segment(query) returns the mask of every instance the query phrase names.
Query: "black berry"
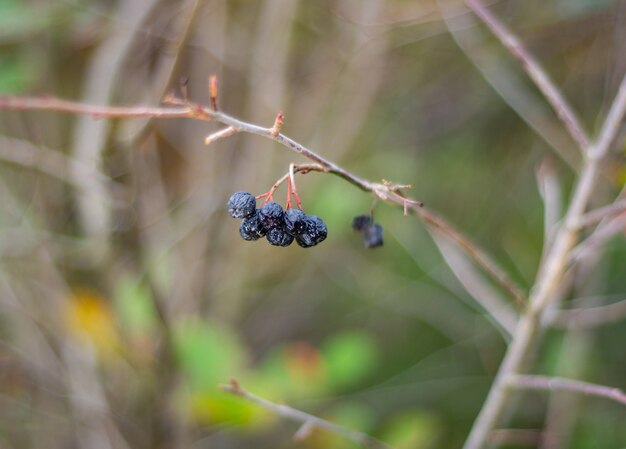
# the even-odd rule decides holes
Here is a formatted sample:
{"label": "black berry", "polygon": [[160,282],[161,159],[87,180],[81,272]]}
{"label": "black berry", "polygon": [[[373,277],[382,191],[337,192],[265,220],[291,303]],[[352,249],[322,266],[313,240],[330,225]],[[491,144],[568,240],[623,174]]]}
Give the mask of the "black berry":
{"label": "black berry", "polygon": [[381,225],[377,223],[373,223],[363,228],[363,241],[366,248],[374,248],[383,245],[383,229]]}
{"label": "black berry", "polygon": [[370,225],[372,223],[372,219],[371,215],[361,215],[353,218],[352,224],[352,228],[355,230],[359,231],[363,231],[365,227]]}
{"label": "black berry", "polygon": [[327,227],[321,218],[314,216],[305,216],[306,229],[302,234],[296,238],[296,241],[301,247],[306,248],[314,246],[326,239],[327,235]]}
{"label": "black berry", "polygon": [[265,227],[263,227],[259,219],[259,209],[253,215],[249,217],[242,220],[240,226],[240,234],[244,240],[256,240],[266,235],[267,231]]}
{"label": "black berry", "polygon": [[293,242],[294,238],[293,236],[289,234],[283,229],[279,227],[274,227],[269,230],[266,237],[268,241],[271,245],[284,247],[289,246]]}
{"label": "black berry", "polygon": [[230,198],[227,203],[228,213],[234,218],[245,218],[250,216],[255,213],[256,207],[256,201],[255,197],[251,194],[247,192],[235,192]]}
{"label": "black berry", "polygon": [[286,232],[295,237],[301,235],[306,229],[306,224],[304,212],[298,209],[292,209],[290,208],[285,211],[283,218],[283,227]]}
{"label": "black berry", "polygon": [[269,229],[282,226],[283,216],[283,211],[282,207],[278,204],[272,201],[270,201],[261,207],[259,211],[259,219],[261,224],[267,229]]}

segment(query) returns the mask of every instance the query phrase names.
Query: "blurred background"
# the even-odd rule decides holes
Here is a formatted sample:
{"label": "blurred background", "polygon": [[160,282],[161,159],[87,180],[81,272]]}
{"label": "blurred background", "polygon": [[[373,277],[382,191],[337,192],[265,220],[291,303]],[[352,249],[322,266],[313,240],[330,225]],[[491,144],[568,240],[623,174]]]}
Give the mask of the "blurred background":
{"label": "blurred background", "polygon": [[[340,179],[322,174],[296,175],[305,212],[323,217],[329,228],[328,240],[312,249],[270,247],[266,242],[243,242],[224,205],[234,191],[264,192],[295,162],[306,162],[282,146],[257,136],[237,135],[205,147],[204,136],[220,128],[215,124],[182,120],[99,120],[60,113],[1,110],[0,115],[0,448],[348,448],[356,445],[322,430],[297,443],[291,439],[299,427],[216,387],[234,377],[248,390],[372,435],[399,449],[459,448],[481,406],[506,347],[506,338],[472,295],[503,297],[455,248],[431,237],[416,217],[403,217],[401,210],[379,203],[374,214],[385,230],[383,248],[367,250],[349,224],[354,216],[368,212],[373,199]],[[278,110],[285,113],[284,133],[361,177],[413,184],[410,196],[422,200],[487,250],[526,291],[532,287],[547,233],[566,201],[580,161],[575,147],[547,104],[499,42],[458,3],[421,0],[317,1],[269,0],[0,0],[0,94],[37,96],[46,94],[101,105],[155,105],[186,78],[189,98],[208,104],[208,76],[218,74],[220,109],[244,120],[270,127]],[[599,128],[626,68],[626,2],[605,0],[495,1],[489,8],[515,31],[560,87],[591,133]],[[561,394],[520,394],[509,428],[493,435],[504,447],[619,448],[626,442],[625,408],[605,400]],[[572,377],[626,389],[626,323],[620,321],[596,329],[549,330],[532,372]],[[575,267],[565,299],[578,308],[622,300],[626,289],[626,244],[622,236],[597,244]],[[593,204],[603,206],[620,191],[626,178],[623,135],[606,168]],[[284,203],[284,187],[275,198]]]}

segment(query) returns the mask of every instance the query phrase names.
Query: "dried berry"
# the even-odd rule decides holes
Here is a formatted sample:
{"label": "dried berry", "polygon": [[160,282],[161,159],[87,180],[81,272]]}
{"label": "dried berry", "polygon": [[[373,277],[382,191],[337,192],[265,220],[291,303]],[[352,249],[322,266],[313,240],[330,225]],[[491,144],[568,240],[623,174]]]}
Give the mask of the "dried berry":
{"label": "dried berry", "polygon": [[285,212],[283,218],[283,227],[286,232],[295,237],[301,235],[306,229],[305,213],[302,210],[289,208]]}
{"label": "dried berry", "polygon": [[363,228],[363,241],[366,248],[373,248],[378,247],[383,245],[383,229],[381,225],[377,223],[373,223]]}
{"label": "dried berry", "polygon": [[262,225],[259,218],[259,209],[253,215],[249,217],[242,220],[240,226],[240,234],[244,240],[256,240],[266,235],[267,231]]}
{"label": "dried berry", "polygon": [[227,203],[228,213],[234,218],[245,218],[250,216],[255,213],[256,207],[256,198],[251,194],[247,192],[235,192],[230,198]]}
{"label": "dried berry", "polygon": [[296,241],[301,247],[306,248],[314,246],[326,239],[327,235],[327,228],[323,220],[316,216],[305,216],[306,229],[302,234],[296,238]]}
{"label": "dried berry", "polygon": [[274,227],[269,230],[266,237],[268,241],[271,245],[284,247],[289,246],[293,242],[294,238],[292,235],[288,234],[285,230],[280,227]]}
{"label": "dried berry", "polygon": [[352,224],[352,228],[355,230],[359,231],[363,231],[365,227],[370,225],[373,221],[371,215],[361,215],[353,218]]}
{"label": "dried berry", "polygon": [[265,228],[269,230],[269,229],[282,226],[283,216],[283,211],[282,207],[278,204],[272,201],[270,201],[262,206],[259,212],[259,219],[261,223]]}

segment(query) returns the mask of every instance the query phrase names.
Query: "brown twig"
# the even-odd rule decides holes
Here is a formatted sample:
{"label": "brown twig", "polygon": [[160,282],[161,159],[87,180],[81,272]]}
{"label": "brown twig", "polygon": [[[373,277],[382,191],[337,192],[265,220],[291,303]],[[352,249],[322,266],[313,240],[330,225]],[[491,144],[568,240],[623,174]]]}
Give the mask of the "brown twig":
{"label": "brown twig", "polygon": [[487,9],[477,0],[464,0],[472,10],[485,24],[520,63],[529,76],[548,101],[563,124],[583,153],[589,148],[590,140],[573,110],[567,101],[539,63],[524,47],[517,37]]}
{"label": "brown twig", "polygon": [[271,129],[271,134],[272,138],[276,138],[280,132],[284,123],[284,116],[283,112],[279,112],[276,117],[273,125]]}
{"label": "brown twig", "polygon": [[237,129],[231,126],[225,128],[215,132],[206,137],[204,141],[205,145],[209,145],[219,140],[229,137],[237,133]]}
{"label": "brown twig", "polygon": [[564,378],[535,375],[511,375],[507,380],[508,386],[519,389],[558,391],[569,391],[579,393],[584,395],[597,396],[612,400],[622,404],[626,406],[626,393],[617,388]]}
{"label": "brown twig", "polygon": [[218,91],[218,79],[216,75],[211,75],[209,81],[209,91],[211,108],[215,111],[218,111],[218,105],[217,101]]}
{"label": "brown twig", "polygon": [[301,439],[309,435],[311,431],[314,427],[330,431],[345,437],[365,447],[376,449],[392,449],[388,445],[370,436],[360,432],[352,430],[285,405],[275,403],[255,395],[244,389],[235,379],[231,379],[230,383],[225,385],[219,385],[223,390],[241,397],[264,408],[269,411],[277,415],[290,420],[304,424],[296,434],[295,438]]}
{"label": "brown twig", "polygon": [[410,210],[430,227],[438,230],[460,246],[476,264],[484,270],[519,306],[525,302],[526,295],[490,257],[467,237],[438,215],[425,209],[422,202],[405,197],[402,190],[408,186],[385,181],[381,182],[369,181],[354,174],[314,152],[296,141],[280,133],[274,136],[272,128],[266,128],[242,121],[224,113],[168,94],[164,100],[164,107],[117,107],[95,106],[49,97],[0,97],[0,109],[54,111],[89,115],[95,118],[108,118],[112,119],[146,117],[167,119],[172,118],[187,118],[206,121],[215,121],[226,125],[230,132],[242,132],[259,135],[275,141],[321,166],[324,170],[318,170],[338,176],[364,191],[370,193],[375,197],[389,203],[401,206],[406,213]]}

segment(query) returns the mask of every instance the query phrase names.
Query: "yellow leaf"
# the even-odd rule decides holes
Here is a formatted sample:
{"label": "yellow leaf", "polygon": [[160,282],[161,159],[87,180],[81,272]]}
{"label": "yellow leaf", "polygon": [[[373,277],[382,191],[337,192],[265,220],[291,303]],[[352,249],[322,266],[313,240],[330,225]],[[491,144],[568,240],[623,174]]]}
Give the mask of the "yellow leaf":
{"label": "yellow leaf", "polygon": [[116,328],[112,312],[106,300],[96,292],[90,289],[82,288],[73,291],[67,300],[66,319],[70,331],[77,340],[90,343],[96,348],[100,354],[112,354],[115,349],[119,347],[119,337]]}

